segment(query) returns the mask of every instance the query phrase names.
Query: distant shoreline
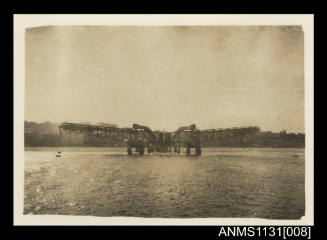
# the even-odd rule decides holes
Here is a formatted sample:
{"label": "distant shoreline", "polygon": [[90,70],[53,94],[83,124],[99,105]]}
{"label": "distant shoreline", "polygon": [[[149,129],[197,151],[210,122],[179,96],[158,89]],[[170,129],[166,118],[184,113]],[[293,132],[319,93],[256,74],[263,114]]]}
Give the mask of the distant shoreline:
{"label": "distant shoreline", "polygon": [[[201,140],[201,147],[218,147],[241,148],[305,148],[305,134],[301,133],[290,133],[285,130],[278,133],[267,131],[261,131],[259,127],[250,130],[249,132],[247,128],[240,128],[236,130],[226,129],[221,130],[220,134],[212,139],[205,139]],[[102,147],[125,147],[127,143],[117,139],[106,138],[89,135],[78,134],[76,133],[59,135],[59,128],[60,124],[56,123],[47,122],[39,124],[38,123],[25,121],[24,124],[24,146],[27,147]]]}

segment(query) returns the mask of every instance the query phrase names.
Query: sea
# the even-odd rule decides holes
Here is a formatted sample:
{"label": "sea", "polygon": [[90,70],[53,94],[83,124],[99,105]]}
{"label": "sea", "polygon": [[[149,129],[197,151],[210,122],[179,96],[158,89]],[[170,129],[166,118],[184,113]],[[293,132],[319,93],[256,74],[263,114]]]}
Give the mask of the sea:
{"label": "sea", "polygon": [[129,157],[125,148],[81,147],[34,147],[25,149],[24,156],[24,214],[35,215],[56,215],[101,216],[105,217],[118,216],[128,216],[150,218],[253,218],[276,219],[300,219],[305,214],[305,168],[304,149],[300,148],[202,148],[202,156],[195,156],[193,150],[190,156],[186,156],[184,149],[181,153],[145,153],[142,157],[135,153]]}

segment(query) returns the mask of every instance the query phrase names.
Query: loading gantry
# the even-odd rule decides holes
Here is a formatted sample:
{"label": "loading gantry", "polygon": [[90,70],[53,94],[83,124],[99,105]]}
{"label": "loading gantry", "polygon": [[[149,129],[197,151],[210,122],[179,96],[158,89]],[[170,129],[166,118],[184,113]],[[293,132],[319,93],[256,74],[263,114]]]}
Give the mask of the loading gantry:
{"label": "loading gantry", "polygon": [[236,140],[238,138],[241,145],[243,140],[254,134],[257,134],[261,130],[257,127],[250,127],[221,129],[215,129],[201,130],[197,129],[195,124],[178,128],[176,131],[172,132],[153,131],[148,127],[137,124],[133,124],[132,128],[121,128],[109,126],[90,125],[64,122],[59,127],[61,137],[63,133],[79,133],[84,135],[88,135],[108,138],[115,141],[127,142],[127,152],[130,156],[133,152],[133,148],[140,155],[144,155],[146,147],[148,153],[157,152],[171,152],[173,148],[175,153],[182,153],[181,148],[185,148],[186,155],[191,155],[191,149],[194,148],[197,156],[201,155],[201,143],[213,141],[223,141],[226,134],[235,136]]}
{"label": "loading gantry", "polygon": [[197,129],[195,124],[191,124],[193,125],[181,127],[176,131],[173,134],[174,152],[180,153],[182,147],[186,148],[186,155],[190,155],[192,147],[193,148],[195,148],[195,155],[201,155],[201,147],[200,134],[200,130]]}

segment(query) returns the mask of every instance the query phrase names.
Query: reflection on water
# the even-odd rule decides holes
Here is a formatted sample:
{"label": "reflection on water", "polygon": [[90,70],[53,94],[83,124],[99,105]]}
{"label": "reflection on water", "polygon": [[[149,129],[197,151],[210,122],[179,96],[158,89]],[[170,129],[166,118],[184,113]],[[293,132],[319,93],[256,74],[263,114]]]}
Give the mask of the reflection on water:
{"label": "reflection on water", "polygon": [[[297,219],[304,215],[304,149],[266,149],[212,148],[204,149],[201,157],[164,153],[153,153],[142,156],[127,156],[126,149],[116,148],[31,148],[25,150],[25,191],[24,214],[42,214],[114,216],[159,217],[251,217],[281,219]],[[62,157],[55,157],[57,151],[62,151]]]}

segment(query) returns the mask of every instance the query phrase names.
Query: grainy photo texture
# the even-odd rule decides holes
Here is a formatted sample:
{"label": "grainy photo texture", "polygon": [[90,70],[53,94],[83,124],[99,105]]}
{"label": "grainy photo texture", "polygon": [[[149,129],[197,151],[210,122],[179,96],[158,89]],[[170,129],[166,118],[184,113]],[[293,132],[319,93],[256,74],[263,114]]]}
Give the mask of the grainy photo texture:
{"label": "grainy photo texture", "polygon": [[25,34],[25,70],[24,175],[24,214],[33,215],[126,216],[156,218],[235,218],[300,219],[305,214],[305,170],[304,83],[304,34],[301,26],[50,26],[27,28]]}

